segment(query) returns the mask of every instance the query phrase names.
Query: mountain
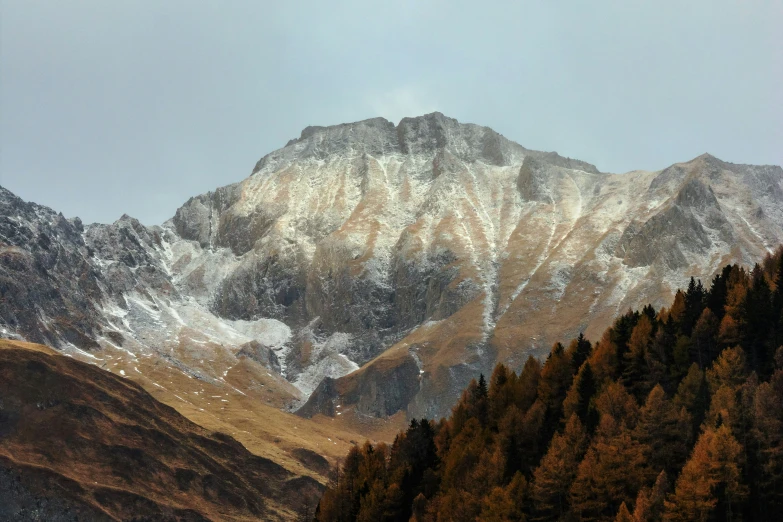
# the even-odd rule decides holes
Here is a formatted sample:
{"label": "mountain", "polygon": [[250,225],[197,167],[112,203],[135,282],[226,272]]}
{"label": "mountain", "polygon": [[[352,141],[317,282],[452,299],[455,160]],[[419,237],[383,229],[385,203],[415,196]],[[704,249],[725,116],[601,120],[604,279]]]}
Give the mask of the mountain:
{"label": "mountain", "polygon": [[491,130],[434,113],[393,124],[381,118],[328,127],[309,127],[284,147],[261,158],[248,179],[187,200],[168,223],[148,228],[126,215],[115,223],[87,225],[4,192],[0,193],[0,326],[6,337],[42,342],[138,381],[183,413],[206,417],[243,437],[242,413],[197,393],[205,385],[228,400],[294,410],[328,429],[378,433],[386,429],[373,418],[444,415],[472,377],[502,361],[517,371],[529,354],[543,356],[555,340],[582,332],[595,339],[618,312],[648,302],[660,307],[692,276],[707,280],[726,263],[751,263],[783,240],[783,171],[780,167],[729,164],[707,154],[656,172],[603,173],[586,162],[526,149]]}
{"label": "mountain", "polygon": [[137,383],[64,356],[45,346],[13,341],[0,341],[0,520],[40,520],[63,521],[88,520],[290,520],[295,514],[292,506],[316,502],[322,488],[315,479],[295,475],[273,461],[252,454],[232,437],[203,429],[150,396]]}

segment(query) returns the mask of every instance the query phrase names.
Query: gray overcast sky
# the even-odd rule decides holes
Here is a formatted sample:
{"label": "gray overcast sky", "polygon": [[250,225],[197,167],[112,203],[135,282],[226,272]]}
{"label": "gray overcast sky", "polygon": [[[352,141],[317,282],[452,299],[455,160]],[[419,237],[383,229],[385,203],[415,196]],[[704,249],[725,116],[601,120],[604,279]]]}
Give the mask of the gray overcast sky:
{"label": "gray overcast sky", "polygon": [[22,196],[88,222],[111,222],[125,212],[150,225],[164,222],[189,197],[247,177],[258,158],[286,143],[308,125],[325,125],[383,116],[393,121],[437,110],[463,121],[486,125],[529,148],[552,150],[596,164],[602,170],[659,169],[707,151],[730,162],[783,164],[783,1],[584,1],[499,2],[481,1],[310,2],[212,1],[78,1],[0,0],[0,184]]}

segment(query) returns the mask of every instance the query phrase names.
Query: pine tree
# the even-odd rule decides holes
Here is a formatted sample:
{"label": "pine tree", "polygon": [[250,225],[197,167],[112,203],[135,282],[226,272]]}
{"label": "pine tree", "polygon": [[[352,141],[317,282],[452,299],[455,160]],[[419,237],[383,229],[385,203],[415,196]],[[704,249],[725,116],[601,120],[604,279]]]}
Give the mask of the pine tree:
{"label": "pine tree", "polygon": [[773,301],[771,289],[760,266],[756,264],[751,274],[751,285],[746,294],[742,323],[746,326],[741,334],[740,343],[746,351],[750,369],[764,376],[770,375],[773,368],[774,347],[767,343],[768,337],[773,325]]}
{"label": "pine tree", "polygon": [[411,507],[406,508],[403,489],[396,483],[392,483],[387,487],[385,498],[383,505],[383,514],[379,520],[386,522],[398,521],[403,520],[407,520],[406,513]]}
{"label": "pine tree", "polygon": [[452,441],[448,454],[444,456],[442,464],[442,484],[444,488],[469,489],[483,485],[473,484],[472,476],[480,460],[489,441],[489,435],[486,429],[481,426],[477,419],[471,418],[465,424],[461,432]]}
{"label": "pine tree", "polygon": [[669,489],[667,474],[663,470],[658,476],[652,489],[644,488],[640,491],[637,497],[632,518],[635,522],[657,522],[662,520],[664,512],[664,502]]}
{"label": "pine tree", "polygon": [[583,520],[606,519],[615,515],[623,502],[632,503],[642,485],[650,478],[644,460],[645,448],[632,438],[630,430],[623,424],[616,421],[611,415],[603,414],[595,438],[580,465],[570,491],[571,507],[574,513]]}
{"label": "pine tree", "polygon": [[573,368],[576,373],[582,365],[590,356],[592,350],[592,346],[589,340],[587,340],[584,336],[581,332],[576,339],[572,357]]}
{"label": "pine tree", "polygon": [[487,426],[489,417],[488,392],[488,389],[486,381],[483,374],[480,374],[480,378],[474,391],[473,404],[475,408],[475,414],[482,426]]}
{"label": "pine tree", "polygon": [[630,512],[629,511],[625,502],[623,502],[620,506],[619,510],[615,519],[616,522],[634,522]]}
{"label": "pine tree", "polygon": [[747,494],[746,488],[741,482],[742,475],[739,463],[742,449],[732,434],[728,426],[724,425],[715,430],[708,428],[701,434],[691,456],[677,481],[675,491],[670,500],[665,501],[665,519],[669,521],[685,522],[696,521],[706,521],[715,516],[723,520],[732,520],[732,516],[736,513],[738,505]]}
{"label": "pine tree", "polygon": [[316,517],[319,522],[337,522],[344,519],[344,515],[342,511],[343,498],[344,492],[341,488],[343,483],[340,463],[339,461],[330,472],[327,487],[316,509]]}
{"label": "pine tree", "polygon": [[672,475],[677,473],[684,464],[688,456],[692,426],[692,419],[684,407],[678,408],[667,399],[664,390],[660,385],[656,385],[648,396],[644,406],[640,409],[640,419],[634,432],[634,437],[643,447],[648,449],[646,460],[650,470],[654,473],[665,471]]}
{"label": "pine tree", "polygon": [[542,369],[538,387],[538,397],[546,407],[546,413],[544,429],[544,436],[547,440],[558,426],[562,415],[562,404],[573,377],[573,370],[572,365],[566,354],[562,344],[556,343]]}
{"label": "pine tree", "polygon": [[639,407],[636,401],[627,391],[623,385],[618,382],[612,382],[607,384],[595,400],[596,411],[602,416],[607,415],[620,422],[630,429],[635,428],[639,417]]}
{"label": "pine tree", "polygon": [[648,304],[643,307],[642,311],[642,315],[646,315],[650,321],[655,321],[657,316],[657,313],[655,309],[651,304]]}
{"label": "pine tree", "polygon": [[617,319],[609,331],[610,338],[617,351],[616,355],[617,367],[612,379],[616,379],[622,376],[625,368],[625,355],[628,350],[628,345],[632,332],[641,316],[641,313],[629,310],[626,314]]}
{"label": "pine tree", "polygon": [[710,400],[710,406],[705,420],[705,424],[712,427],[716,427],[722,424],[727,424],[733,428],[738,416],[737,390],[736,390],[724,384],[712,394]]}
{"label": "pine tree", "polygon": [[420,493],[417,497],[415,497],[413,502],[412,509],[412,516],[409,522],[426,522],[427,508],[428,501],[424,494]]}
{"label": "pine tree", "polygon": [[[410,511],[413,499],[420,493],[422,493],[427,485],[424,481],[428,469],[435,469],[439,463],[435,441],[435,435],[430,421],[423,419],[419,421],[413,418],[407,431],[398,435],[391,449],[388,464],[389,482],[399,485],[401,496],[401,515],[407,520],[411,515]],[[467,424],[478,422],[476,418],[470,418]]]}
{"label": "pine tree", "polygon": [[701,314],[704,307],[705,293],[701,281],[696,282],[692,276],[687,291],[685,294],[685,308],[682,316],[680,329],[683,335],[690,336],[693,327]]}
{"label": "pine tree", "polygon": [[618,348],[615,343],[611,340],[611,329],[607,329],[604,333],[601,339],[593,348],[589,361],[597,383],[600,385],[609,380],[614,380],[619,368],[618,357]]}
{"label": "pine tree", "polygon": [[735,345],[741,341],[744,334],[745,326],[744,322],[746,298],[749,282],[746,272],[741,268],[734,266],[729,274],[727,281],[727,294],[724,314],[719,331],[719,340],[724,347]]}
{"label": "pine tree", "polygon": [[373,522],[383,520],[385,511],[387,510],[386,499],[386,487],[382,480],[375,480],[366,495],[362,498],[359,512],[356,519],[359,522]]}
{"label": "pine tree", "polygon": [[576,406],[576,412],[583,424],[591,431],[597,422],[597,419],[593,419],[594,414],[591,415],[591,404],[592,398],[597,394],[597,387],[589,361],[584,366],[577,383],[577,392],[578,398]]}
{"label": "pine tree", "polygon": [[589,433],[593,431],[598,421],[596,410],[592,404],[592,400],[597,392],[597,387],[589,360],[583,364],[574,380],[572,385],[567,394],[563,404],[564,418],[570,418],[571,414],[576,414]]}
{"label": "pine tree", "polygon": [[548,434],[548,429],[546,425],[547,417],[547,409],[542,401],[537,400],[529,409],[525,414],[521,434],[523,442],[522,463],[521,470],[527,477],[540,460],[546,450],[550,438]]}
{"label": "pine tree", "polygon": [[775,284],[775,288],[772,299],[773,305],[773,313],[774,311],[777,318],[783,310],[783,255],[781,255],[778,261],[776,275],[774,280]]}
{"label": "pine tree", "polygon": [[714,393],[719,388],[724,385],[728,386],[732,390],[742,385],[745,381],[748,375],[745,353],[741,347],[737,346],[723,350],[712,366],[707,370],[706,375],[710,390]]}
{"label": "pine tree", "polygon": [[717,354],[715,352],[717,345],[717,338],[720,325],[717,318],[710,308],[704,308],[703,312],[695,324],[692,337],[692,345],[696,352],[694,359],[698,363],[700,368],[703,368],[710,364]]}
{"label": "pine tree", "polygon": [[647,315],[643,314],[632,331],[628,344],[628,350],[625,355],[625,366],[623,376],[623,382],[637,399],[645,397],[654,384],[649,379],[650,375],[647,364],[649,350],[653,340],[653,324]]}
{"label": "pine tree", "polygon": [[770,520],[783,511],[783,346],[777,350],[778,358],[777,369],[769,381],[759,385],[754,400],[752,411],[752,426],[753,436],[757,443],[755,449],[755,460],[758,464],[756,481],[758,492],[758,518]]}
{"label": "pine tree", "polygon": [[484,377],[483,372],[479,378],[477,390],[477,398],[486,398],[488,394],[488,388],[486,380]]}
{"label": "pine tree", "polygon": [[732,315],[725,314],[721,322],[719,328],[718,340],[721,345],[725,347],[728,346],[735,345],[741,341],[741,329],[740,322]]}
{"label": "pine tree", "polygon": [[671,372],[672,376],[675,380],[685,374],[691,363],[692,344],[690,336],[681,335],[677,335],[673,350]]}
{"label": "pine tree", "polygon": [[577,415],[573,414],[569,419],[562,434],[556,433],[552,439],[548,449],[539,466],[534,473],[531,495],[534,501],[536,520],[557,520],[564,516],[569,508],[569,491],[576,474],[578,467],[586,446],[586,435],[583,427]]}
{"label": "pine tree", "polygon": [[522,508],[528,493],[528,487],[527,482],[522,474],[517,472],[506,487],[497,487],[493,488],[489,495],[485,497],[482,502],[482,510],[477,520],[484,522],[525,522],[527,518],[524,513]]}
{"label": "pine tree", "polygon": [[706,299],[706,306],[710,308],[715,314],[719,322],[722,318],[724,313],[724,307],[726,303],[728,289],[727,288],[727,281],[732,269],[732,265],[727,265],[722,269],[721,273],[715,275],[712,281],[710,289],[707,294]]}
{"label": "pine tree", "polygon": [[352,521],[358,512],[360,504],[360,469],[364,456],[358,445],[353,445],[349,451],[345,459],[343,466],[343,479],[342,484],[344,493],[342,497],[343,502],[340,509],[341,515]]}
{"label": "pine tree", "polygon": [[503,453],[505,457],[505,468],[502,475],[509,480],[516,472],[521,471],[527,473],[532,464],[538,441],[538,433],[530,430],[531,426],[527,425],[525,421],[525,415],[513,404],[505,410],[504,415],[498,424],[498,433],[496,439],[496,445]]}
{"label": "pine tree", "polygon": [[480,514],[482,507],[482,498],[471,491],[460,489],[448,489],[438,501],[436,514],[434,518],[439,521],[460,522],[475,522]]}
{"label": "pine tree", "polygon": [[537,397],[539,383],[542,367],[540,362],[536,358],[529,356],[516,382],[515,404],[523,414],[533,405]]}
{"label": "pine tree", "polygon": [[504,364],[497,364],[490,379],[490,385],[488,393],[488,399],[490,427],[496,429],[499,422],[507,409],[514,401],[514,397],[516,390],[516,375],[508,370]]}
{"label": "pine tree", "polygon": [[783,346],[783,248],[778,250],[777,269],[775,279],[775,290],[772,297],[772,303],[771,317],[773,322],[771,338],[773,348]]}
{"label": "pine tree", "polygon": [[660,318],[656,322],[656,331],[653,340],[647,353],[647,364],[649,371],[649,378],[651,382],[661,383],[668,390],[672,384],[672,378],[674,373],[670,370],[673,362],[674,346],[676,341],[674,323],[670,320],[663,322]]}
{"label": "pine tree", "polygon": [[684,316],[686,309],[686,302],[685,293],[678,289],[678,290],[675,294],[674,302],[669,310],[669,316],[675,324],[679,327]]}
{"label": "pine tree", "polygon": [[477,419],[482,426],[486,426],[488,422],[488,395],[486,383],[482,373],[479,381],[472,379],[462,394],[461,398],[452,410],[452,423],[453,435],[459,434],[463,426],[469,419],[473,418]]}
{"label": "pine tree", "polygon": [[689,369],[687,374],[680,383],[673,401],[674,405],[679,408],[684,407],[692,417],[694,430],[698,428],[703,420],[706,413],[708,398],[706,381],[704,372],[700,369],[696,363],[693,363]]}

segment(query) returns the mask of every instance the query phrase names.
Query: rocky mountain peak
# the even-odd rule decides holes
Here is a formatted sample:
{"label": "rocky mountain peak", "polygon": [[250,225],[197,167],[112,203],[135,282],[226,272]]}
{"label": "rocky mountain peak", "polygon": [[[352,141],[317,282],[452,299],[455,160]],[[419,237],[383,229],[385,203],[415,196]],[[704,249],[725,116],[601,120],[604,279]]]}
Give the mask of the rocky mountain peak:
{"label": "rocky mountain peak", "polygon": [[397,125],[381,117],[329,126],[309,126],[303,129],[299,137],[289,141],[284,148],[264,156],[253,169],[253,174],[263,170],[276,170],[295,161],[309,159],[324,160],[331,157],[352,157],[366,154],[375,157],[393,155],[405,155],[421,157],[431,160],[442,151],[446,151],[462,162],[479,161],[488,165],[503,166],[520,165],[525,156],[532,155],[541,161],[565,168],[577,169],[597,173],[596,167],[588,163],[563,157],[555,152],[542,152],[529,150],[488,127],[458,121],[439,112],[434,112],[420,116],[403,118]]}

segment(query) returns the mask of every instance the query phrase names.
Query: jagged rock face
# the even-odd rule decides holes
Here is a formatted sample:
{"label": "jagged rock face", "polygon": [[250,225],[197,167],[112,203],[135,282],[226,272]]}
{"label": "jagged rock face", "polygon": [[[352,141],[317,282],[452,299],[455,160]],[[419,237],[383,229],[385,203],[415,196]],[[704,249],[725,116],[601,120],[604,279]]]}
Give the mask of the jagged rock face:
{"label": "jagged rock face", "polygon": [[[228,248],[205,259],[198,243],[182,240],[171,227],[146,227],[126,215],[114,223],[83,226],[78,218],[70,221],[50,209],[22,201],[5,189],[0,189],[0,307],[0,331],[3,337],[43,342],[74,356],[116,371],[128,369],[142,377],[146,362],[173,368],[190,378],[233,389],[229,372],[237,366],[245,373],[236,381],[260,383],[277,391],[276,403],[297,404],[302,394],[281,376],[281,366],[274,350],[280,350],[291,337],[290,328],[273,319],[235,321],[221,318],[210,312],[206,304],[213,285],[240,265]],[[246,358],[255,364],[243,364]]]}
{"label": "jagged rock face", "polygon": [[172,284],[161,254],[163,249],[162,229],[156,227],[148,229],[137,220],[124,215],[112,225],[92,225],[85,231],[84,238],[101,270],[106,290],[114,297],[123,302],[125,295],[135,290],[146,294],[148,289],[153,289],[158,293],[165,296],[176,295],[177,291]]}
{"label": "jagged rock face", "polygon": [[419,367],[415,358],[409,355],[404,355],[400,358],[384,358],[378,363],[368,367],[367,371],[353,374],[340,380],[336,380],[328,377],[321,382],[308,401],[297,413],[308,418],[318,413],[334,417],[343,404],[355,406],[356,411],[364,415],[384,417],[405,409],[420,391]]}
{"label": "jagged rock face", "polygon": [[684,210],[677,204],[662,213],[654,216],[638,228],[635,226],[627,228],[620,240],[617,252],[624,254],[623,259],[624,263],[630,267],[641,267],[660,262],[668,269],[675,270],[687,267],[688,262],[680,246],[683,242],[685,248],[700,252],[712,245],[705,229],[694,215]]}
{"label": "jagged rock face", "polygon": [[[231,237],[221,233],[222,229],[219,222],[217,228],[213,229],[215,214],[219,215],[236,201],[238,184],[219,188],[214,192],[192,198],[177,210],[172,220],[176,231],[182,239],[197,241],[202,248],[208,248],[214,245],[219,246],[231,246]],[[239,248],[236,254],[240,255],[248,250],[248,248],[243,249]]]}
{"label": "jagged rock face", "polygon": [[[706,280],[726,262],[748,263],[783,241],[783,172],[780,167],[736,165],[705,155],[658,172],[600,173],[594,166],[551,153],[531,151],[482,126],[464,124],[437,113],[403,120],[396,126],[381,118],[330,127],[307,127],[299,138],[262,158],[246,180],[188,200],[164,226],[146,229],[125,218],[114,224],[88,227],[82,241],[96,254],[85,262],[97,275],[96,309],[104,310],[105,330],[115,330],[134,345],[211,342],[221,345],[228,365],[251,340],[272,350],[282,374],[306,396],[315,390],[303,413],[332,413],[337,404],[354,406],[363,413],[382,416],[403,408],[415,415],[443,416],[468,379],[501,360],[519,368],[529,353],[543,355],[554,342],[582,332],[597,337],[617,311],[646,304],[663,305],[692,275]],[[176,360],[201,378],[220,379],[220,372],[186,362],[184,354]],[[264,366],[275,369],[274,359],[259,354]],[[394,387],[383,389],[383,379],[393,379]],[[98,339],[104,347],[108,334]]]}
{"label": "jagged rock face", "polygon": [[101,275],[91,262],[92,253],[82,239],[83,226],[78,218],[70,221],[50,209],[31,203],[27,203],[0,187],[0,329],[4,335],[12,337],[18,332],[32,341],[54,344],[64,343],[97,348],[95,339],[101,330],[100,314],[96,306],[104,296],[100,285]]}

